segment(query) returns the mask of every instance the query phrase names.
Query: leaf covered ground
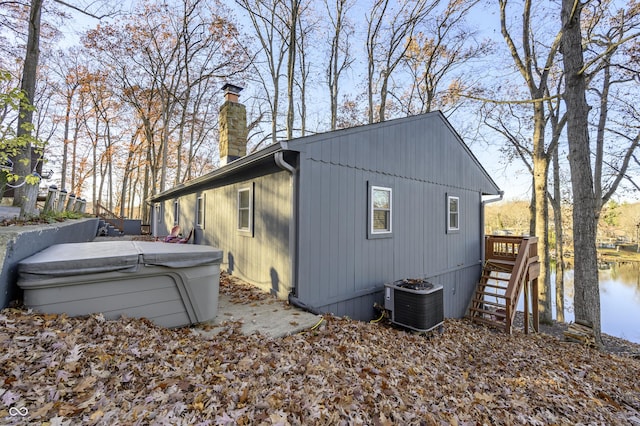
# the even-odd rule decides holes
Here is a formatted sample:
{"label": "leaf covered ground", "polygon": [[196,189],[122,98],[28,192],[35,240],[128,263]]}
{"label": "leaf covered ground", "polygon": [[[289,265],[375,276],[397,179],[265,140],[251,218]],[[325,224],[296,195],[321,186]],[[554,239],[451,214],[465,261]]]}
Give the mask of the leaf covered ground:
{"label": "leaf covered ground", "polygon": [[226,323],[216,336],[202,337],[187,329],[167,330],[142,319],[105,320],[100,314],[82,318],[34,313],[16,308],[0,311],[0,424],[78,425],[152,424],[157,425],[275,424],[284,425],[382,425],[571,424],[640,424],[640,361],[566,343],[548,335],[501,334],[460,320],[446,320],[444,333],[431,336],[412,334],[383,323],[371,324],[328,316],[316,329],[282,338],[240,334],[238,323]]}

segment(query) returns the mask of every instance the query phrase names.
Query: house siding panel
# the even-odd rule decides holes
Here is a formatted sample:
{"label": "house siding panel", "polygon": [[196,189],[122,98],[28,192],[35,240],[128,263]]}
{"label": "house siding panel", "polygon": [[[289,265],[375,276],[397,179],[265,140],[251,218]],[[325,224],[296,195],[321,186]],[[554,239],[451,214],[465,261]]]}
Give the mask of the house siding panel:
{"label": "house siding panel", "polygon": [[[405,278],[425,278],[445,285],[445,312],[447,316],[463,316],[480,272],[482,230],[480,224],[481,188],[492,185],[451,128],[437,114],[428,118],[380,127],[374,131],[370,128],[354,129],[317,138],[298,148],[302,151],[300,169],[300,214],[307,226],[301,226],[300,232],[309,251],[301,254],[299,276],[299,294],[302,301],[319,309],[360,319],[370,319],[373,314],[372,305],[375,301],[382,302],[383,283]],[[368,184],[392,187],[393,193],[393,234],[391,238],[367,239],[368,213]],[[447,233],[447,193],[460,197],[460,232]]]}
{"label": "house siding panel", "polygon": [[[455,317],[463,315],[480,272],[482,229],[480,221],[481,193],[498,194],[498,189],[440,112],[423,115],[291,140],[280,146],[287,157],[298,152],[298,206],[296,295],[302,302],[321,310],[358,319],[370,319],[374,314],[373,303],[382,303],[383,283],[405,278],[424,278],[444,285],[445,315]],[[220,247],[228,254],[225,266],[235,274],[268,290],[277,282],[278,295],[285,298],[290,288],[289,221],[292,198],[289,174],[266,162],[269,156],[276,152],[276,148],[266,148],[262,157],[248,157],[241,167],[214,175],[215,179],[196,183],[207,187],[206,229],[196,235],[199,242]],[[393,190],[392,234],[390,238],[368,238],[369,185],[389,186]],[[237,234],[235,204],[237,188],[249,182],[254,185],[255,215],[254,236],[250,238]],[[460,232],[446,232],[447,193],[460,198]],[[165,222],[171,221],[172,200],[166,199],[164,210]],[[184,197],[185,206],[195,205],[197,193]],[[254,172],[253,159],[267,169]],[[181,217],[181,226],[187,226],[188,214]],[[181,206],[181,215],[191,208]]]}
{"label": "house siding panel", "polygon": [[[286,172],[280,172],[259,176],[220,187],[202,190],[189,194],[182,195],[179,199],[180,205],[180,226],[184,234],[196,228],[195,221],[196,201],[198,196],[205,195],[205,228],[197,232],[197,243],[209,245],[222,249],[224,253],[222,268],[247,281],[255,284],[266,291],[276,293],[281,297],[286,298],[291,288],[289,254],[289,224],[291,200],[290,175]],[[242,235],[237,229],[237,191],[248,186],[253,187],[253,236]],[[173,222],[173,199],[163,201],[165,214],[164,226],[169,227]]]}
{"label": "house siding panel", "polygon": [[[372,125],[353,128],[294,140],[289,143],[290,149],[304,151],[310,159],[414,179],[449,185],[456,188],[470,189],[479,192],[497,193],[495,185],[488,177],[452,128],[440,113],[432,113]],[[340,156],[345,151],[345,144],[354,147],[347,159]],[[413,153],[407,162],[406,152]],[[340,149],[332,149],[340,144]]]}

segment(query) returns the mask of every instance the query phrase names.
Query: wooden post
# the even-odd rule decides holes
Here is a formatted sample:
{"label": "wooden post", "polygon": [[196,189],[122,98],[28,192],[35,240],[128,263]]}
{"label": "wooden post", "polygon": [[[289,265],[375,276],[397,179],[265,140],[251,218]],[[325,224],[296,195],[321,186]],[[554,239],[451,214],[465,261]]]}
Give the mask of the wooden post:
{"label": "wooden post", "polygon": [[73,211],[79,213],[81,210],[82,200],[81,198],[77,198],[75,203],[74,206]]}
{"label": "wooden post", "polygon": [[73,209],[76,198],[77,197],[73,194],[71,194],[68,196],[68,200],[66,206],[66,211],[72,211]]}
{"label": "wooden post", "polygon": [[51,185],[48,189],[47,197],[46,198],[44,208],[44,212],[47,213],[51,212],[54,210],[54,206],[57,198],[57,188],[55,185]]}
{"label": "wooden post", "polygon": [[529,295],[531,283],[532,282],[528,281],[525,286],[524,291],[524,328],[525,334],[529,334],[529,299]]}
{"label": "wooden post", "polygon": [[532,298],[533,322],[533,326],[536,332],[539,332],[539,320],[538,297],[538,278],[535,278],[532,282]]}
{"label": "wooden post", "polygon": [[64,211],[67,192],[65,189],[61,189],[59,195],[57,207],[57,211],[60,212]]}
{"label": "wooden post", "polygon": [[[20,218],[26,218],[35,216],[39,213],[35,202],[31,203],[25,201],[20,205],[21,209]],[[25,184],[25,189],[23,192],[24,199],[37,200],[39,185],[39,179],[37,183],[32,185],[30,184]],[[14,191],[14,195],[17,196],[17,195]]]}

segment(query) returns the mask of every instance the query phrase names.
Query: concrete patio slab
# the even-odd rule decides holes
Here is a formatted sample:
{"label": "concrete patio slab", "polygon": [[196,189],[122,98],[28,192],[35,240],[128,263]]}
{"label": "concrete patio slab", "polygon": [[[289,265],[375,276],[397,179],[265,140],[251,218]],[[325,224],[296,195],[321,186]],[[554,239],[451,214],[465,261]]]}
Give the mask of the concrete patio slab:
{"label": "concrete patio slab", "polygon": [[309,329],[318,324],[322,317],[289,305],[285,301],[274,299],[255,301],[248,303],[234,303],[231,296],[221,293],[219,297],[218,313],[215,319],[201,328],[194,326],[193,331],[204,336],[218,334],[222,329],[221,324],[227,321],[238,321],[242,323],[241,330],[243,334],[249,335],[257,332],[261,334],[274,338],[295,334]]}
{"label": "concrete patio slab", "polygon": [[[219,295],[217,316],[214,320],[193,327],[192,331],[203,336],[214,336],[223,330],[222,324],[228,321],[241,323],[241,332],[246,335],[257,333],[274,338],[295,334],[309,329],[318,324],[322,317],[290,305],[285,301],[270,296],[244,299],[238,296],[232,296],[221,291]],[[138,236],[123,236],[119,237],[96,237],[93,241],[136,240],[143,238]],[[236,277],[231,276],[231,281],[236,282],[240,285],[248,285]]]}

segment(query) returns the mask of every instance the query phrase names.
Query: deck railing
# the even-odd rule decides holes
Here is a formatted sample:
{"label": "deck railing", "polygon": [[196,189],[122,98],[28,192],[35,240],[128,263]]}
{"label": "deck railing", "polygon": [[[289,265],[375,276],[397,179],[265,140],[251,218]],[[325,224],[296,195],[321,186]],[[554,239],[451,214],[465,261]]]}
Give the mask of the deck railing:
{"label": "deck railing", "polygon": [[[533,300],[534,328],[537,329],[537,305],[538,301],[537,292],[537,278],[539,274],[539,267],[537,245],[537,237],[526,237],[494,236],[486,236],[485,259],[488,263],[493,261],[509,263],[513,267],[505,294],[506,316],[506,329],[510,330],[515,314],[519,296],[523,286],[531,282],[533,283],[532,294]],[[525,315],[528,319],[528,310],[529,294],[525,288]],[[528,328],[528,321],[525,321],[525,327]]]}

